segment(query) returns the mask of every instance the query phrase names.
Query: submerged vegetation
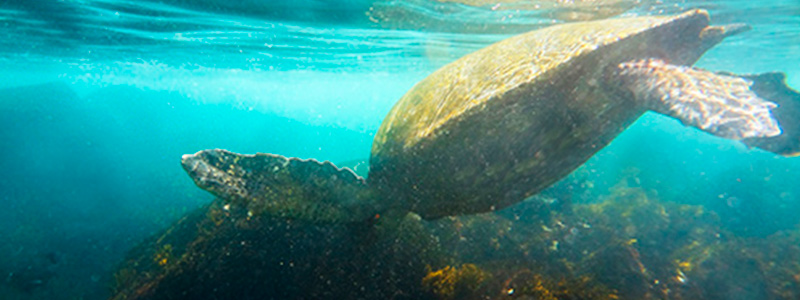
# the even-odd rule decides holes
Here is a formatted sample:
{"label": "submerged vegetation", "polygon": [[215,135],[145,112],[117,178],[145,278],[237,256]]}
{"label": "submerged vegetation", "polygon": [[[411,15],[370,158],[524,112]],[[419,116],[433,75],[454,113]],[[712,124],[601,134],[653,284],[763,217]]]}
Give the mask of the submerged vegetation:
{"label": "submerged vegetation", "polygon": [[438,270],[428,270],[428,272],[422,280],[422,288],[438,298],[448,300],[457,299],[468,299],[473,295],[478,294],[481,288],[489,279],[490,275],[473,264],[464,264],[459,268],[448,266]]}
{"label": "submerged vegetation", "polygon": [[225,205],[220,200],[183,219],[170,229],[134,250],[116,274],[115,299],[212,299],[238,297],[273,299],[348,298],[371,299],[785,299],[800,299],[800,232],[797,228],[780,231],[766,237],[754,237],[729,231],[716,213],[701,206],[666,202],[642,188],[629,186],[624,179],[597,203],[570,204],[543,197],[534,198],[500,212],[427,221],[410,214],[390,231],[363,225],[320,226],[264,216],[248,217],[246,210]]}

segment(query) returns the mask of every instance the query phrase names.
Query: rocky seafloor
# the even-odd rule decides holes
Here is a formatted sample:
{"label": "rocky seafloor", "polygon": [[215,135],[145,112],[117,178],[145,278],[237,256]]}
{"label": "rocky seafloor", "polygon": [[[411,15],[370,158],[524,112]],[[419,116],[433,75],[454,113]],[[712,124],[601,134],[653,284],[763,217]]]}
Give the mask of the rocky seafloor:
{"label": "rocky seafloor", "polygon": [[115,275],[114,299],[585,299],[800,299],[800,229],[793,227],[759,237],[737,234],[726,227],[718,214],[702,206],[663,201],[645,189],[619,184],[596,203],[580,204],[537,197],[498,212],[425,221],[411,214],[390,230],[373,228],[364,224],[344,225],[312,225],[290,220],[248,215],[247,210],[227,205],[220,199],[185,217],[172,227],[133,250]]}

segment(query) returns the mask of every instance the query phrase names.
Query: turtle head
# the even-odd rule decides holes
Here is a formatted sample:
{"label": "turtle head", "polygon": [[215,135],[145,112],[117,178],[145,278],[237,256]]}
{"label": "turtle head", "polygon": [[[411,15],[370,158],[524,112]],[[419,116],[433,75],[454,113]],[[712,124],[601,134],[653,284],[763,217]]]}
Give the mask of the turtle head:
{"label": "turtle head", "polygon": [[[181,163],[184,169],[194,181],[197,186],[219,197],[230,199],[233,198],[246,198],[247,193],[241,178],[234,176],[236,173],[232,168],[236,166],[232,160],[236,157],[231,153],[224,150],[212,151],[206,150],[191,154],[186,154],[182,156]],[[224,171],[220,166],[228,166],[230,170]]]}
{"label": "turtle head", "polygon": [[301,159],[265,153],[260,153],[251,155],[239,154],[220,149],[210,149],[191,154],[183,155],[181,161],[183,167],[196,185],[220,198],[227,203],[246,208],[251,216],[264,215],[274,217],[289,218],[314,223],[360,223],[374,219],[387,209],[380,197],[375,197],[364,180],[348,168],[339,168],[327,161],[322,162],[312,159]]}

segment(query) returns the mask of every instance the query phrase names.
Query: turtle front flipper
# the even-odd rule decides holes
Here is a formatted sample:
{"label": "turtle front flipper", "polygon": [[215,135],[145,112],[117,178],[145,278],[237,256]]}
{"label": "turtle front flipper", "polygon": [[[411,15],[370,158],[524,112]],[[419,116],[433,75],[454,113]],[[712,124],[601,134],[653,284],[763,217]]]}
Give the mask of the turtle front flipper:
{"label": "turtle front flipper", "polygon": [[313,159],[305,160],[262,153],[251,155],[242,155],[219,149],[215,149],[182,156],[182,166],[199,187],[210,192],[231,204],[245,207],[250,215],[256,216],[263,214],[317,223],[341,223],[364,222],[379,213],[381,209],[367,186],[366,181],[348,169],[339,169],[329,162],[319,162]]}
{"label": "turtle front flipper", "polygon": [[676,118],[686,125],[695,127],[720,137],[736,140],[782,155],[791,155],[800,151],[800,129],[798,123],[800,115],[798,94],[785,85],[782,75],[775,73],[756,76],[743,76],[727,73],[716,73],[692,67],[671,65],[656,59],[649,59],[621,63],[613,70],[611,80],[647,109]]}

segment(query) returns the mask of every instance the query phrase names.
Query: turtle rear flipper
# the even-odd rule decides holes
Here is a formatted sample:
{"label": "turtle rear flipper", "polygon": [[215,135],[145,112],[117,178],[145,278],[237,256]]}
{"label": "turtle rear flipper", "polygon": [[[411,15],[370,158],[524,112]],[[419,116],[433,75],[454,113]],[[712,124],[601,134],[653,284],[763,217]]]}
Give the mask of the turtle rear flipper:
{"label": "turtle rear flipper", "polygon": [[719,74],[704,70],[685,66],[675,66],[656,59],[649,59],[623,63],[619,65],[614,79],[618,79],[624,90],[631,92],[634,99],[647,109],[674,117],[686,125],[695,127],[720,137],[737,140],[756,137],[770,137],[780,135],[781,131],[777,121],[771,114],[770,109],[775,108],[776,104],[761,98],[750,89],[752,82],[737,76]]}
{"label": "turtle rear flipper", "polygon": [[182,157],[182,166],[199,187],[210,192],[231,204],[246,207],[251,215],[267,215],[301,220],[316,223],[341,223],[364,222],[379,213],[381,209],[367,186],[366,181],[348,169],[339,169],[329,162],[319,162],[313,159],[305,160],[262,153],[251,155],[242,155],[219,149],[201,151],[191,155],[187,154]]}
{"label": "turtle rear flipper", "polygon": [[779,107],[771,109],[772,114],[777,120],[782,130],[782,134],[772,137],[749,138],[742,141],[749,146],[756,147],[778,154],[785,156],[796,156],[800,155],[800,94],[786,85],[785,78],[785,74],[773,72],[755,75],[749,75],[741,76],[753,82],[751,89],[760,97],[777,103]]}
{"label": "turtle rear flipper", "polygon": [[777,73],[749,76],[744,76],[728,73],[716,73],[696,68],[670,65],[660,60],[650,59],[621,63],[615,71],[613,79],[647,109],[677,118],[686,125],[695,127],[720,137],[742,141],[749,145],[761,148],[782,155],[792,155],[800,151],[800,96],[784,84],[784,75]]}

